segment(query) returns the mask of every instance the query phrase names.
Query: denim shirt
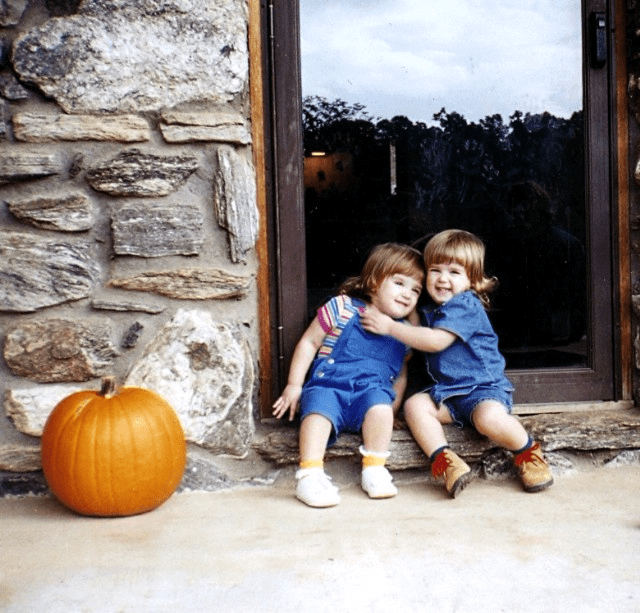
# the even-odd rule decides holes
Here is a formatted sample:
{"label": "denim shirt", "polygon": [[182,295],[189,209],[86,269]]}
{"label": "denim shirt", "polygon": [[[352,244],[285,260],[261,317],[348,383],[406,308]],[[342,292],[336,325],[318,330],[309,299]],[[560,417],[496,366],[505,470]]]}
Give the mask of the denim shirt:
{"label": "denim shirt", "polygon": [[513,386],[504,373],[505,361],[498,349],[498,339],[480,300],[474,292],[470,290],[455,296],[444,304],[427,307],[421,310],[421,321],[424,326],[446,330],[456,335],[456,340],[447,348],[441,352],[425,353],[426,369],[436,384],[429,390],[432,397],[438,403],[452,396],[465,395],[481,385],[495,386],[506,391],[513,391]]}

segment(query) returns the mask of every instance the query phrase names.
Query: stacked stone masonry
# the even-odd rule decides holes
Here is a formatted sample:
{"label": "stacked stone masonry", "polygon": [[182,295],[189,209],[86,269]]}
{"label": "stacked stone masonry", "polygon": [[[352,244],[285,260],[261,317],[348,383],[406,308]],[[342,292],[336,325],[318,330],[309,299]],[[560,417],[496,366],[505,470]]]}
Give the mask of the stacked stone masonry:
{"label": "stacked stone masonry", "polygon": [[0,322],[2,400],[6,416],[0,426],[0,471],[39,471],[39,438],[49,413],[62,398],[79,389],[98,389],[100,377],[113,373],[121,384],[147,387],[163,395],[178,412],[191,447],[216,455],[247,456],[254,433],[258,331],[256,286],[258,219],[252,151],[248,73],[248,11],[245,0],[92,0],[57,2],[50,0],[2,0],[0,7]]}
{"label": "stacked stone masonry", "polygon": [[[0,471],[26,472],[39,470],[39,439],[47,416],[60,399],[79,389],[98,389],[100,376],[113,373],[121,384],[145,386],[164,395],[180,414],[197,469],[207,472],[201,453],[245,457],[253,447],[276,463],[295,462],[296,435],[288,429],[273,435],[267,443],[255,435],[258,340],[257,253],[258,226],[249,101],[248,12],[246,0],[0,0],[0,347],[0,392],[6,417],[0,420]],[[640,184],[638,151],[640,111],[640,2],[627,1],[629,78],[631,155],[636,156],[635,179]],[[635,349],[634,398],[640,401],[640,193],[637,185],[631,189],[632,259]],[[424,465],[424,460],[405,430],[393,435],[398,468]],[[577,446],[586,443],[563,437],[560,444],[551,435],[564,425],[541,418],[539,435],[547,444]],[[623,417],[611,446],[636,446],[627,433],[637,431],[637,423],[628,425]],[[463,439],[470,459],[485,451],[486,441]],[[357,440],[347,439],[331,453],[352,453]]]}

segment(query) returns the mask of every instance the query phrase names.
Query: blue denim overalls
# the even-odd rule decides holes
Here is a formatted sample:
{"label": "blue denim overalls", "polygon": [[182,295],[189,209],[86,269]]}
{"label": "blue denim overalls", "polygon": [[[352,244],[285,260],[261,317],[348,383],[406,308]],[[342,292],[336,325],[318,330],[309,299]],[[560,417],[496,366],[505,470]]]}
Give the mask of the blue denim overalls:
{"label": "blue denim overalls", "polygon": [[394,382],[402,368],[408,349],[404,344],[391,337],[369,333],[362,328],[359,315],[355,314],[347,322],[329,356],[316,358],[310,370],[310,377],[304,386],[300,400],[301,418],[312,413],[321,414],[332,422],[334,427],[328,444],[333,444],[341,431],[359,432],[368,409],[377,404],[391,404],[395,398]]}

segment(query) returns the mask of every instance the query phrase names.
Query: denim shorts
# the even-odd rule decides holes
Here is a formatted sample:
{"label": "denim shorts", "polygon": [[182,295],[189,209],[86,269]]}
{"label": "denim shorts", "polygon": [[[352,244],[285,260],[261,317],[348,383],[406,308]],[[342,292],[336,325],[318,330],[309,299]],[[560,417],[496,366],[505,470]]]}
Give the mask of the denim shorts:
{"label": "denim shorts", "polygon": [[441,401],[448,409],[455,425],[462,429],[465,426],[474,426],[472,419],[473,412],[480,403],[487,400],[491,400],[500,403],[504,407],[506,412],[511,414],[513,403],[512,392],[498,387],[490,386],[478,386],[469,393],[461,396],[451,396]]}
{"label": "denim shorts", "polygon": [[387,389],[382,387],[377,381],[375,385],[369,385],[365,382],[356,382],[353,386],[357,389],[350,391],[331,388],[314,387],[303,389],[302,395],[300,399],[300,416],[301,420],[310,414],[320,414],[329,420],[332,424],[332,431],[327,445],[332,446],[342,432],[348,432],[357,433],[361,430],[366,414],[371,407],[379,404],[390,405],[394,402],[395,394],[391,388]]}

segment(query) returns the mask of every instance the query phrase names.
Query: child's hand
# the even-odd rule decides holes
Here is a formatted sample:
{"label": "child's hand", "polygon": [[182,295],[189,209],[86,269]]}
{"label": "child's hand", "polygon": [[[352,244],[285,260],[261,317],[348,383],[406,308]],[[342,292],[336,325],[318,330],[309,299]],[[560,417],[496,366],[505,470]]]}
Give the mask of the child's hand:
{"label": "child's hand", "polygon": [[370,305],[363,311],[361,311],[361,322],[363,327],[366,331],[380,335],[389,335],[391,326],[393,323],[393,319],[383,313],[374,306]]}
{"label": "child's hand", "polygon": [[289,410],[289,421],[292,421],[298,408],[300,395],[301,397],[302,386],[290,384],[288,384],[285,388],[281,396],[277,399],[273,405],[273,410],[272,415],[279,419]]}

